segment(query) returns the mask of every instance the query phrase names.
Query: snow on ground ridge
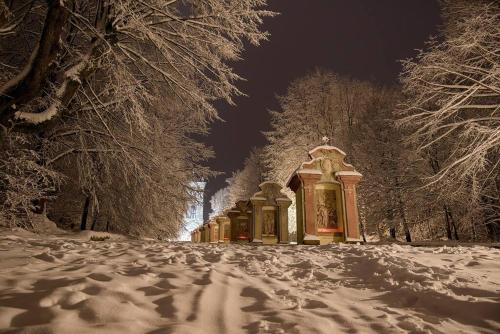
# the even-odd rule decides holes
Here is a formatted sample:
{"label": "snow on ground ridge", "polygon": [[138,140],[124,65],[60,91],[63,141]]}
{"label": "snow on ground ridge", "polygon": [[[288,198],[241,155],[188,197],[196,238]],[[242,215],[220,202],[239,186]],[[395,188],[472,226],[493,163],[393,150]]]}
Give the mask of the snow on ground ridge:
{"label": "snow on ground ridge", "polygon": [[393,245],[266,246],[165,243],[151,241],[113,240],[95,242],[69,237],[16,236],[0,233],[1,266],[0,271],[0,333],[225,333],[380,333],[496,333],[500,331],[500,250],[486,247],[416,247]]}

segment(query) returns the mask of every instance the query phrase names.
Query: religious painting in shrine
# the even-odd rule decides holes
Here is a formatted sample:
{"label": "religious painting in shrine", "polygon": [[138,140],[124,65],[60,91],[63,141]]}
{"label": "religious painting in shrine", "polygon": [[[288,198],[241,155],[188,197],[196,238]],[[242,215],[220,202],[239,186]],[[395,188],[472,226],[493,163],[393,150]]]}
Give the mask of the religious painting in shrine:
{"label": "religious painting in shrine", "polygon": [[229,238],[230,240],[230,224],[224,224],[224,239],[228,240]]}
{"label": "religious painting in shrine", "polygon": [[263,208],[262,215],[263,213],[263,227],[262,234],[267,236],[276,235],[276,212],[273,208],[269,209]]}
{"label": "religious painting in shrine", "polygon": [[338,223],[337,200],[337,194],[335,189],[330,189],[321,187],[323,188],[316,189],[315,194],[316,203],[315,207],[316,223],[318,232],[329,232],[338,229],[339,225]]}
{"label": "religious painting in shrine", "polygon": [[213,235],[214,241],[217,241],[218,239],[219,227],[218,225],[214,225],[214,231],[212,235]]}
{"label": "religious painting in shrine", "polygon": [[238,217],[239,233],[237,237],[239,238],[237,239],[248,239],[250,234],[249,226],[247,217]]}

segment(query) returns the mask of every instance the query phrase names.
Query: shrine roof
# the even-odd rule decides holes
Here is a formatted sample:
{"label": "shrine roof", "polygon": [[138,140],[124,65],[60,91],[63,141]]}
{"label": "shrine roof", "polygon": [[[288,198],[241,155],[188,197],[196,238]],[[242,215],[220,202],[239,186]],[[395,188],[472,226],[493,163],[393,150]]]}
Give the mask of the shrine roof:
{"label": "shrine roof", "polygon": [[362,174],[356,171],[339,171],[335,173],[335,175],[346,176],[350,175],[355,176],[362,176]]}
{"label": "shrine roof", "polygon": [[313,158],[316,151],[323,150],[333,151],[333,150],[337,151],[343,155],[346,156],[347,154],[343,151],[337,147],[329,145],[320,145],[322,146],[318,146],[308,152],[310,157]]}

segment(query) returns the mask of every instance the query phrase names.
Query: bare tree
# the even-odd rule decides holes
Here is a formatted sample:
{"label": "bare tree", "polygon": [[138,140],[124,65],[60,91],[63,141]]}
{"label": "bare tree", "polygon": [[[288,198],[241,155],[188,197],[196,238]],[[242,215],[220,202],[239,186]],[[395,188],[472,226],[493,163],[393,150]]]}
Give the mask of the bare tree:
{"label": "bare tree", "polygon": [[[498,48],[498,37],[500,33],[500,12],[498,4],[490,1],[445,1],[443,5],[445,22],[442,41],[435,39],[430,39],[428,48],[420,53],[415,59],[405,61],[401,77],[405,94],[407,98],[403,106],[404,112],[399,124],[413,131],[407,140],[415,146],[418,152],[429,157],[435,174],[426,183],[435,184],[442,189],[442,196],[448,198],[448,202],[458,202],[468,206],[470,212],[477,211],[479,205],[483,214],[483,223],[491,229],[497,228],[500,221],[500,87],[500,54]],[[449,237],[455,223],[448,204],[444,207]],[[477,203],[476,209],[470,208],[469,203]],[[475,219],[468,219],[471,223]]]}
{"label": "bare tree", "polygon": [[30,143],[35,139],[30,136],[18,133],[6,133],[4,142],[0,147],[0,220],[4,220],[12,227],[17,225],[22,227],[37,228],[33,223],[33,212],[43,213],[44,207],[44,201],[53,198],[60,185],[64,178],[62,174],[44,166],[39,163],[41,156],[34,150],[30,148]]}
{"label": "bare tree", "polygon": [[230,188],[226,187],[218,190],[210,199],[211,209],[210,217],[214,217],[220,214],[226,209],[230,208],[232,204],[230,203],[229,198],[229,189]]}
{"label": "bare tree", "polygon": [[258,148],[253,148],[247,158],[245,159],[243,169],[233,172],[232,176],[226,179],[227,186],[217,191],[210,201],[212,206],[212,216],[218,215],[226,209],[228,209],[235,205],[236,202],[240,200],[248,200],[259,190],[259,186],[264,180],[265,171],[262,159],[262,149]]}
{"label": "bare tree", "polygon": [[[265,0],[240,0],[230,4],[220,0],[192,1],[162,1],[158,0],[136,1],[64,1],[46,1],[43,22],[31,22],[42,13],[40,6],[31,7],[31,1],[15,2],[9,10],[18,15],[13,20],[23,20],[17,27],[23,37],[30,38],[31,49],[24,65],[18,65],[19,60],[10,59],[13,64],[4,61],[3,66],[10,68],[19,66],[19,71],[13,71],[10,79],[0,87],[0,118],[4,126],[10,120],[17,119],[36,124],[47,121],[60,114],[82,89],[82,82],[98,69],[108,68],[111,79],[126,85],[134,85],[129,98],[135,105],[136,118],[145,112],[143,104],[152,98],[147,92],[150,85],[165,85],[201,118],[207,117],[214,118],[217,114],[210,101],[221,98],[231,103],[233,95],[240,93],[233,83],[239,78],[225,62],[238,59],[245,38],[256,45],[268,36],[258,29],[263,17],[274,14],[257,8],[265,5]],[[34,38],[27,30],[34,25],[40,29],[40,35]],[[3,43],[11,43],[19,37],[7,35]],[[47,101],[44,106],[37,98],[43,98]]]}
{"label": "bare tree", "polygon": [[[370,234],[377,232],[382,236],[390,235],[395,239],[397,231],[401,231],[407,241],[411,241],[411,219],[406,206],[407,197],[405,190],[408,181],[405,174],[406,162],[402,153],[401,138],[399,132],[393,125],[393,112],[399,100],[399,92],[394,89],[385,89],[370,83],[342,77],[329,72],[318,70],[291,83],[285,96],[279,98],[281,110],[272,112],[272,130],[265,134],[269,142],[265,149],[265,162],[268,169],[268,177],[285,185],[288,178],[299,165],[308,159],[308,151],[321,144],[324,136],[330,138],[330,144],[345,150],[348,154],[348,159],[365,175],[360,186],[359,196],[362,227]],[[289,193],[290,198],[294,199],[294,194]]]}
{"label": "bare tree", "polygon": [[262,149],[253,148],[248,156],[245,160],[243,169],[234,172],[232,176],[227,179],[228,187],[228,192],[229,202],[233,205],[240,200],[248,200],[253,194],[259,190],[259,184],[264,181],[264,167],[262,163]]}
{"label": "bare tree", "polygon": [[[194,140],[192,134],[206,134],[210,121],[218,117],[212,102],[220,98],[232,104],[232,97],[241,93],[234,84],[240,77],[228,66],[229,61],[238,60],[246,40],[256,45],[267,38],[267,33],[258,30],[263,17],[275,15],[263,9],[266,0],[241,0],[229,3],[221,0],[191,1],[49,1],[12,1],[0,16],[1,46],[20,44],[18,49],[2,47],[0,51],[0,64],[3,84],[0,89],[0,124],[11,130],[33,133],[39,144],[33,150],[42,157],[37,162],[45,168],[62,171],[77,170],[77,174],[71,174],[74,183],[82,193],[83,211],[91,209],[94,224],[103,219],[121,230],[142,234],[147,230],[172,235],[180,223],[185,204],[192,196],[190,181],[210,175],[210,171],[200,164],[212,154],[209,149]],[[62,199],[72,200],[75,194],[62,193]]]}

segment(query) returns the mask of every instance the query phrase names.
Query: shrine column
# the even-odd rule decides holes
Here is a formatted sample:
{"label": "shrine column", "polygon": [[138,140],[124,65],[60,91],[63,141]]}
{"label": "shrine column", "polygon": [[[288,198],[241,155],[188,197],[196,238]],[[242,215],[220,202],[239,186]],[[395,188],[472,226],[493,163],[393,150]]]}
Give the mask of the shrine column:
{"label": "shrine column", "polygon": [[217,224],[215,221],[211,221],[208,225],[209,229],[209,242],[212,243],[217,243],[218,241],[218,233]]}
{"label": "shrine column", "polygon": [[228,223],[225,218],[220,218],[219,229],[219,243],[224,243],[225,241],[225,234],[226,226],[224,226]]}
{"label": "shrine column", "polygon": [[360,241],[359,218],[357,203],[356,186],[359,182],[362,176],[360,173],[353,171],[341,171],[334,174],[342,182],[342,186],[344,199],[345,225],[345,235],[346,241]]}
{"label": "shrine column", "polygon": [[230,242],[235,242],[239,239],[237,239],[239,225],[236,218],[239,214],[239,211],[234,210],[230,210],[227,214],[230,220]]}
{"label": "shrine column", "polygon": [[210,226],[207,224],[206,223],[204,228],[205,234],[205,242],[209,243],[210,241]]}
{"label": "shrine column", "polygon": [[321,173],[313,173],[315,174],[299,171],[299,176],[302,182],[304,191],[304,196],[303,200],[304,206],[304,219],[305,217],[304,226],[305,234],[303,242],[305,244],[316,245],[320,245],[320,240],[317,234],[316,218],[314,201],[315,201],[314,195],[315,191],[315,184],[319,181],[321,177]]}
{"label": "shrine column", "polygon": [[223,243],[224,241],[224,222],[222,218],[223,217],[219,217],[215,219],[219,227],[218,228],[218,243]]}
{"label": "shrine column", "polygon": [[256,197],[252,197],[250,200],[252,204],[253,208],[253,219],[251,241],[252,243],[263,244],[262,235],[262,231],[263,217],[262,208],[265,202],[265,198]]}
{"label": "shrine column", "polygon": [[208,227],[205,225],[203,225],[201,229],[202,233],[202,242],[204,243],[209,241]]}
{"label": "shrine column", "polygon": [[278,198],[276,201],[278,205],[279,209],[278,233],[279,243],[286,244],[289,242],[288,237],[288,209],[292,202],[291,200],[287,199]]}
{"label": "shrine column", "polygon": [[229,218],[227,217],[225,217],[225,222],[223,226],[224,226],[223,235],[223,240],[225,243],[229,243],[231,238],[231,223]]}
{"label": "shrine column", "polygon": [[[216,218],[216,222],[218,223],[218,241],[219,243],[223,243],[226,242],[226,235],[225,236],[226,227],[229,223],[229,218],[225,216],[220,216]],[[227,236],[228,239],[230,237],[228,236]]]}

